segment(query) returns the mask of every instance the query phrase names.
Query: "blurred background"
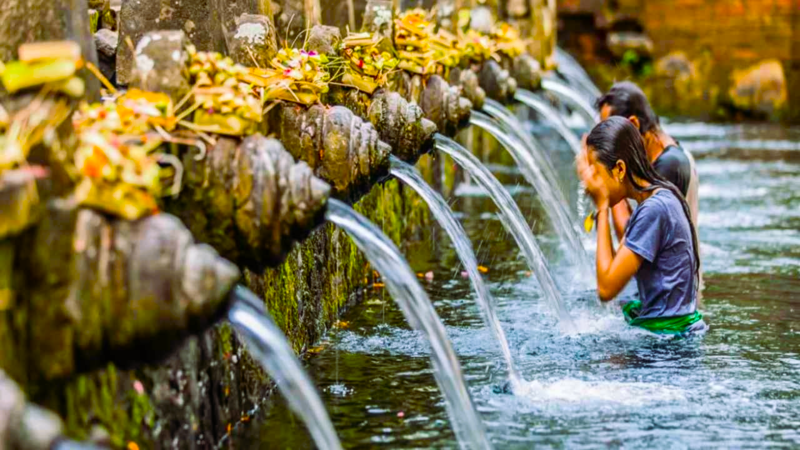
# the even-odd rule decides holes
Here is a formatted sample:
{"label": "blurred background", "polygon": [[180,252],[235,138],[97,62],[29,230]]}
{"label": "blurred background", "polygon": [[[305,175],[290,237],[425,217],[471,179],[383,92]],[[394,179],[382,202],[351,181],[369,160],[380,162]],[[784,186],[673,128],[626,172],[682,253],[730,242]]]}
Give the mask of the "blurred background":
{"label": "blurred background", "polygon": [[631,79],[641,85],[660,114],[697,119],[730,120],[765,119],[798,122],[800,118],[800,0],[558,0],[558,44],[577,57],[603,91],[615,80]]}

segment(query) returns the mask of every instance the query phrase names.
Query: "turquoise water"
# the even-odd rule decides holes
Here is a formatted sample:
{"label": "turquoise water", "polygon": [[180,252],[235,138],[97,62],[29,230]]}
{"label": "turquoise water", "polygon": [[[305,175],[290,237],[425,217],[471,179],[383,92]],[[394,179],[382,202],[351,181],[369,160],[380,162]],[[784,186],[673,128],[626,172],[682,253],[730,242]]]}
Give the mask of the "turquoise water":
{"label": "turquoise water", "polygon": [[[531,223],[555,273],[557,283],[581,332],[567,336],[556,331],[555,321],[513,240],[505,233],[492,202],[478,189],[464,186],[450,201],[471,239],[480,264],[489,269],[485,276],[498,305],[498,315],[508,336],[511,352],[526,383],[526,391],[515,396],[505,392],[506,373],[500,351],[474,304],[473,293],[454,252],[447,241],[410,243],[404,250],[415,272],[432,273],[421,280],[455,345],[473,398],[496,448],[589,448],[800,447],[800,130],[768,126],[724,126],[700,124],[668,124],[667,129],[695,154],[701,179],[700,229],[705,277],[704,308],[711,330],[701,338],[679,341],[663,340],[626,326],[615,304],[604,310],[593,309],[593,293],[572,290],[572,273],[535,195],[515,168],[490,166],[511,192]],[[428,344],[406,325],[401,313],[383,289],[372,289],[365,303],[341,315],[348,328],[327,335],[323,351],[307,359],[307,367],[322,396],[343,445],[348,448],[456,448],[455,438],[430,367]],[[234,437],[234,445],[267,448],[312,448],[310,437],[279,396],[272,396],[258,421],[252,422],[244,435]],[[570,180],[572,152],[551,132],[539,127],[541,141],[553,148],[552,160],[562,179]],[[571,184],[564,192],[577,191]],[[592,239],[585,240],[591,252]]]}

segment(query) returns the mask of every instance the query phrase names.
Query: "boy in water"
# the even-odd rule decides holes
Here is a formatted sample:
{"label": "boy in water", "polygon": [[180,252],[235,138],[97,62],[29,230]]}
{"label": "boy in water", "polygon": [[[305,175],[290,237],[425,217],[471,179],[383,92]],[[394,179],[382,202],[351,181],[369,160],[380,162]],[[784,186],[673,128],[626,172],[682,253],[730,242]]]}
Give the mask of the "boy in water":
{"label": "boy in water", "polygon": [[[629,119],[642,135],[647,156],[656,171],[663,177],[675,185],[685,197],[692,215],[692,222],[697,228],[698,210],[698,192],[699,182],[693,157],[660,127],[659,118],[653,111],[646,97],[640,88],[632,82],[616,82],[609,91],[597,100],[596,105],[603,121],[612,116],[621,116]],[[612,207],[614,227],[617,237],[621,240],[632,213],[631,207],[627,200]]]}

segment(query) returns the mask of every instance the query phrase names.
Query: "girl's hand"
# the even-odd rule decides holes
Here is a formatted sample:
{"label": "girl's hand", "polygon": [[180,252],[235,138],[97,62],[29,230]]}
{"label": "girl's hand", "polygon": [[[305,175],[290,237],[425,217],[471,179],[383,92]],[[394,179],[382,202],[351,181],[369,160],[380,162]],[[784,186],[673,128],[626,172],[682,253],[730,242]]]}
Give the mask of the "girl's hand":
{"label": "girl's hand", "polygon": [[579,179],[583,182],[586,187],[586,191],[592,197],[595,204],[599,210],[609,207],[609,192],[605,181],[600,173],[598,167],[590,163],[588,157],[588,151],[584,145],[581,152],[576,158],[576,167]]}

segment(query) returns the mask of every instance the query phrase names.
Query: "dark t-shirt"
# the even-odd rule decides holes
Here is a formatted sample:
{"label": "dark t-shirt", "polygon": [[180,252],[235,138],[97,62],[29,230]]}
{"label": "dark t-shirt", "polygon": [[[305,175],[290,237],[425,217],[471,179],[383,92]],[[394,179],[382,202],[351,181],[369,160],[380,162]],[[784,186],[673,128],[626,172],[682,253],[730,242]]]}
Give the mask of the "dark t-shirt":
{"label": "dark t-shirt", "polygon": [[679,199],[668,189],[660,189],[636,208],[629,220],[625,235],[625,246],[644,259],[636,277],[640,299],[642,303],[640,318],[665,318],[692,314],[696,309],[695,264],[691,229]]}
{"label": "dark t-shirt", "polygon": [[686,198],[692,171],[691,162],[682,148],[673,145],[665,148],[661,154],[652,165],[660,175],[675,185]]}

